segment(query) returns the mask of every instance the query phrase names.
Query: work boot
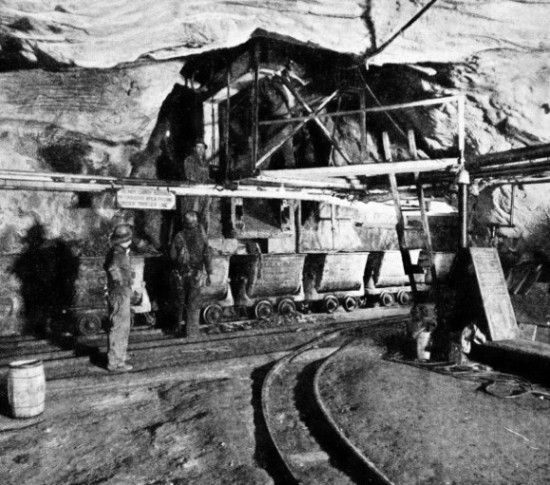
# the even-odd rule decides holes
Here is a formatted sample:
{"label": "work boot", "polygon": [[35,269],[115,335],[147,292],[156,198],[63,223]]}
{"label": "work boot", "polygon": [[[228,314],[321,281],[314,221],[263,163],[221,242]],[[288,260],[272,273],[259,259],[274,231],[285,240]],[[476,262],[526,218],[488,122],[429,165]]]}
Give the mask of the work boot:
{"label": "work boot", "polygon": [[174,328],[174,336],[179,337],[185,337],[186,335],[186,324],[185,320],[181,320]]}
{"label": "work boot", "polygon": [[108,368],[109,371],[115,373],[123,373],[131,371],[134,367],[128,364],[123,363],[118,365],[114,366],[109,365]]}
{"label": "work boot", "polygon": [[192,310],[187,312],[187,316],[186,335],[188,338],[192,338],[199,337],[201,333],[200,326],[200,310]]}

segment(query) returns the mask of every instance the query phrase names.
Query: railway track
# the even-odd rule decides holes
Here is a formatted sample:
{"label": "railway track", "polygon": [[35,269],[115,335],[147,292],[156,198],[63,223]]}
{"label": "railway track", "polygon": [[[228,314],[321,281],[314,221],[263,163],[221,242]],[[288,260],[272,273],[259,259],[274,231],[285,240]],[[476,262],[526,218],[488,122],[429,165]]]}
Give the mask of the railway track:
{"label": "railway track", "polygon": [[[368,320],[374,318],[393,318],[397,315],[407,314],[409,309],[405,307],[371,309],[337,315],[320,315],[315,323],[310,322],[272,328],[239,331],[223,334],[203,335],[199,338],[191,340],[168,335],[157,329],[135,329],[130,336],[129,351],[135,370],[142,370],[170,365],[221,359],[274,351],[288,350],[304,344],[328,330],[346,327],[355,323],[359,320]],[[105,372],[103,368],[102,356],[106,349],[106,335],[92,337],[68,337],[55,342],[24,337],[20,338],[6,337],[0,339],[0,374],[6,373],[10,362],[20,359],[43,359],[47,380],[85,375],[92,373]]]}
{"label": "railway track", "polygon": [[380,485],[393,485],[346,437],[339,429],[326,411],[320,398],[316,376],[323,364],[334,353],[352,339],[377,324],[403,321],[404,317],[395,317],[392,319],[384,318],[365,323],[360,323],[323,335],[280,360],[270,371],[265,378],[262,390],[262,409],[267,429],[274,447],[286,472],[297,484],[334,485],[363,484]]}

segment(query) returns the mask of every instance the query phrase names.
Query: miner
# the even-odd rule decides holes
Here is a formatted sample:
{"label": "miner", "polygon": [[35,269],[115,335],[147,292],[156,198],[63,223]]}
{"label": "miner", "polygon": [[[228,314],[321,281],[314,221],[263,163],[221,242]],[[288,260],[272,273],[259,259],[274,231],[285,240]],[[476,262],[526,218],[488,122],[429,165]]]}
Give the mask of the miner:
{"label": "miner", "polygon": [[[199,214],[195,211],[187,211],[183,217],[183,229],[175,237],[170,248],[170,257],[174,266],[172,273],[176,299],[177,319],[177,330],[182,332],[185,328],[185,336],[190,337],[197,336],[200,332],[199,322],[200,316],[200,298],[201,288],[210,285],[210,279],[212,272],[212,252],[204,229],[199,223]],[[185,321],[182,320],[185,314]]]}
{"label": "miner", "polygon": [[108,370],[115,372],[128,372],[133,368],[126,363],[128,342],[131,324],[131,313],[132,271],[130,257],[130,248],[133,234],[132,227],[128,224],[119,224],[114,229],[110,239],[112,246],[106,257],[104,268],[107,274],[107,298],[110,326],[108,336]]}
{"label": "miner", "polygon": [[[207,184],[213,182],[210,176],[210,168],[205,155],[207,145],[201,140],[197,140],[194,145],[192,153],[186,157],[183,163],[183,173],[182,180],[198,184]],[[205,233],[208,233],[209,222],[210,218],[210,210],[211,198],[208,196],[186,196],[181,199],[180,206],[180,214],[185,214],[189,211],[195,211],[198,215],[200,224],[203,226]]]}

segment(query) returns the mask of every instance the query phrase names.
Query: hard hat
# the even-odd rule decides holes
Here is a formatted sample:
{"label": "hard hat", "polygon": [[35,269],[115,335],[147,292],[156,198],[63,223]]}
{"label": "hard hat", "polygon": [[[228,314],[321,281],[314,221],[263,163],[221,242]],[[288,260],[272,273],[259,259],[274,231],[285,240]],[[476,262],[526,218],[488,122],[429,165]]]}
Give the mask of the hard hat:
{"label": "hard hat", "polygon": [[189,211],[184,214],[183,219],[183,223],[185,228],[192,228],[197,226],[198,224],[198,213],[195,211]]}
{"label": "hard hat", "polygon": [[133,236],[132,227],[128,224],[121,224],[116,226],[111,235],[110,239],[112,244],[122,244],[128,242],[132,240],[132,234]]}

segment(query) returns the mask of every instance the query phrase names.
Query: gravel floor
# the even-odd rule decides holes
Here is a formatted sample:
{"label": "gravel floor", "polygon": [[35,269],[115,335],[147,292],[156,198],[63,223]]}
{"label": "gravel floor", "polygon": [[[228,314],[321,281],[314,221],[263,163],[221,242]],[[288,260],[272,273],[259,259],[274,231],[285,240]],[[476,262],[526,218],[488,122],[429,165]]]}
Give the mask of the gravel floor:
{"label": "gravel floor", "polygon": [[48,382],[46,411],[39,419],[17,420],[0,415],[0,481],[3,485],[132,484],[166,485],[171,484],[274,484],[269,474],[269,459],[263,455],[262,434],[257,411],[261,381],[276,355],[245,358],[207,364],[200,364],[167,370],[155,370],[115,376],[109,374]]}
{"label": "gravel floor", "polygon": [[546,484],[550,475],[549,443],[550,423],[550,401],[528,394],[512,399],[499,398],[482,391],[479,382],[461,380],[424,369],[381,359],[386,350],[383,346],[363,339],[332,357],[321,376],[321,395],[334,419],[350,439],[392,480],[399,485],[434,484],[459,485]]}

